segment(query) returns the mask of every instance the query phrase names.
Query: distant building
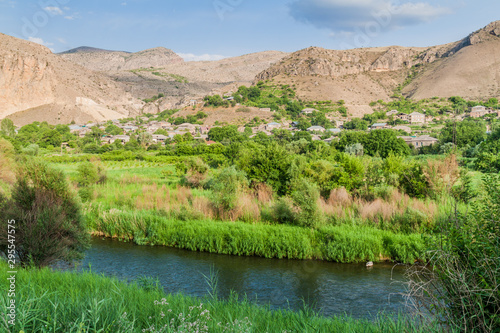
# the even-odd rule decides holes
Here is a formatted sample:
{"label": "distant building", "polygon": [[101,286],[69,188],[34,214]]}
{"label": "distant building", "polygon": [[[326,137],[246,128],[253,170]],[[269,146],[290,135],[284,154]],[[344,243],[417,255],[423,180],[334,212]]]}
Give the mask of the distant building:
{"label": "distant building", "polygon": [[326,131],[326,132],[334,134],[339,134],[341,133],[341,129],[337,128],[331,128],[327,130]]}
{"label": "distant building", "polygon": [[479,118],[484,116],[485,115],[490,113],[488,109],[486,107],[482,106],[476,106],[471,108],[470,117],[473,118]]}
{"label": "distant building", "polygon": [[325,132],[325,128],[324,128],[320,126],[313,126],[309,128],[308,127],[307,131],[312,132]]}
{"label": "distant building", "polygon": [[372,131],[373,130],[379,129],[383,129],[392,128],[386,123],[376,123],[371,126]]}
{"label": "distant building", "polygon": [[260,108],[259,111],[266,112],[271,112],[271,108]]}
{"label": "distant building", "polygon": [[409,123],[409,115],[405,113],[399,113],[393,117],[396,119],[398,119],[404,121],[408,121]]}
{"label": "distant building", "polygon": [[397,110],[392,110],[386,113],[386,115],[387,117],[397,115],[399,111]]}
{"label": "distant building", "polygon": [[425,117],[427,117],[423,114],[418,112],[414,112],[409,115],[409,120],[410,124],[424,124],[425,122]]}
{"label": "distant building", "polygon": [[408,145],[412,145],[416,148],[419,148],[433,145],[439,141],[438,139],[426,135],[418,137],[410,136],[398,137],[403,139]]}
{"label": "distant building", "polygon": [[160,143],[164,143],[168,138],[167,136],[163,135],[152,135],[152,138],[153,142]]}
{"label": "distant building", "polygon": [[273,129],[277,129],[281,128],[282,125],[276,122],[272,122],[268,124],[267,124],[265,129],[268,131],[272,131]]}

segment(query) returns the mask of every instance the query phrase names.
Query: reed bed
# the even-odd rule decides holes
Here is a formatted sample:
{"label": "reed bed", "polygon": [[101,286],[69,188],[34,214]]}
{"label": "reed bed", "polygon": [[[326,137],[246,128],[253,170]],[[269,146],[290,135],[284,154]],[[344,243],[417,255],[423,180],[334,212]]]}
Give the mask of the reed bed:
{"label": "reed bed", "polygon": [[204,252],[272,258],[305,259],[316,259],[347,263],[388,259],[409,263],[419,259],[425,259],[425,244],[423,236],[419,234],[397,234],[393,232],[356,224],[324,227],[313,229],[287,225],[252,224],[240,222],[225,222],[210,220],[181,220],[167,216],[162,216],[154,212],[141,211],[141,212],[112,209],[108,210],[98,206],[93,206],[86,209],[86,215],[90,229],[97,234],[132,241],[138,244],[160,245]]}
{"label": "reed bed", "polygon": [[[9,326],[5,320],[0,321],[0,332],[111,332],[115,333],[150,332],[323,332],[439,332],[441,327],[433,325],[421,325],[402,315],[396,319],[380,316],[375,321],[357,320],[347,316],[331,317],[322,317],[306,308],[300,311],[272,310],[268,307],[257,306],[234,294],[227,300],[220,300],[215,293],[204,298],[187,297],[181,294],[167,295],[150,279],[144,279],[128,284],[119,280],[86,272],[79,273],[55,272],[49,269],[29,270],[18,270],[16,295],[17,314],[15,327]],[[6,263],[0,262],[0,287],[4,290],[8,290],[7,271]],[[7,313],[7,293],[1,293],[0,298],[1,313]]]}

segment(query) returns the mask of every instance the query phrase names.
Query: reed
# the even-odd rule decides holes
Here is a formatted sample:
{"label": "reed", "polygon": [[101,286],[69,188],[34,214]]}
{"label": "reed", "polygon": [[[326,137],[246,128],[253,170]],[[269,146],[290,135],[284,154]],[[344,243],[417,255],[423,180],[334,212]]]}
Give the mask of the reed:
{"label": "reed", "polygon": [[[88,272],[77,273],[63,272],[54,272],[48,269],[36,270],[18,270],[16,296],[17,314],[15,326],[8,326],[5,320],[0,320],[0,332],[112,332],[116,333],[147,332],[305,332],[440,332],[440,327],[432,324],[424,326],[403,315],[395,319],[381,315],[375,320],[356,320],[348,316],[323,317],[306,308],[300,311],[272,310],[267,306],[258,306],[234,294],[227,300],[220,300],[215,294],[202,298],[187,297],[181,294],[167,295],[147,278],[127,284],[114,278],[110,278]],[[7,290],[7,266],[3,261],[0,265],[0,288]],[[0,312],[7,313],[7,293],[0,293]]]}
{"label": "reed", "polygon": [[252,224],[240,222],[224,222],[209,220],[194,220],[187,218],[181,220],[177,217],[161,216],[157,213],[144,211],[138,212],[104,208],[99,206],[93,206],[85,210],[89,226],[93,232],[104,236],[132,240],[138,244],[160,245],[204,252],[272,258],[305,259],[318,259],[341,262],[377,261],[383,259],[390,259],[408,263],[425,257],[425,245],[423,237],[419,234],[399,235],[393,232],[364,225],[348,224],[311,229],[287,225]]}

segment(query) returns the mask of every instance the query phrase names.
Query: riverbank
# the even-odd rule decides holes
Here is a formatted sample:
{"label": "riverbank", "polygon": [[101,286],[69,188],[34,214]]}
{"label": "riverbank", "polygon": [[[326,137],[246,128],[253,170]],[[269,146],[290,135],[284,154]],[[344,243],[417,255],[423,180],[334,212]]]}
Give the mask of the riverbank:
{"label": "riverbank", "polygon": [[[154,281],[146,278],[131,284],[127,284],[116,279],[104,277],[87,272],[80,273],[54,272],[48,269],[36,270],[26,270],[22,269],[17,272],[16,287],[16,326],[7,328],[5,322],[0,321],[0,327],[7,332],[88,332],[92,331],[117,332],[301,332],[438,332],[440,328],[415,323],[407,318],[401,317],[396,320],[381,316],[376,321],[356,320],[349,317],[338,317],[328,318],[320,316],[307,309],[298,312],[284,311],[272,311],[268,308],[254,305],[233,295],[228,301],[219,300],[216,295],[202,299],[177,295],[167,295],[155,285]],[[0,266],[0,286],[7,291],[7,265],[1,261]],[[7,294],[1,294],[2,312],[6,314]]]}
{"label": "riverbank", "polygon": [[425,259],[425,240],[422,234],[396,234],[390,231],[377,229],[369,226],[351,225],[330,226],[314,229],[285,225],[252,224],[241,222],[224,222],[209,220],[195,220],[181,221],[162,216],[156,212],[140,211],[128,211],[115,209],[105,210],[97,206],[92,206],[85,211],[90,230],[96,235],[132,241],[139,245],[156,245],[205,252],[243,256],[255,256],[267,258],[292,259],[314,259],[345,263],[388,260],[410,263]]}

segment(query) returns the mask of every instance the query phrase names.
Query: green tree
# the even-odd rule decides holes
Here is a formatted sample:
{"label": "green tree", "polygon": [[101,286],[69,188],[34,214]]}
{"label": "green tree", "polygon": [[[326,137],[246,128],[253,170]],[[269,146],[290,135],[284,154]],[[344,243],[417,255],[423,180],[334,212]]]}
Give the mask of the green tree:
{"label": "green tree", "polygon": [[346,129],[353,130],[367,130],[368,128],[369,123],[366,121],[362,119],[358,118],[355,118],[350,121],[351,122],[346,122],[343,127]]}
{"label": "green tree", "polygon": [[0,133],[6,136],[10,137],[14,137],[16,133],[15,132],[15,128],[16,130],[14,123],[11,119],[6,118],[2,120],[0,124]]}
{"label": "green tree", "polygon": [[462,148],[468,146],[475,146],[482,142],[486,137],[486,125],[484,121],[470,120],[467,119],[461,122],[447,122],[442,130],[441,129],[440,140],[441,144],[449,143],[450,142],[456,144],[457,148]]}

